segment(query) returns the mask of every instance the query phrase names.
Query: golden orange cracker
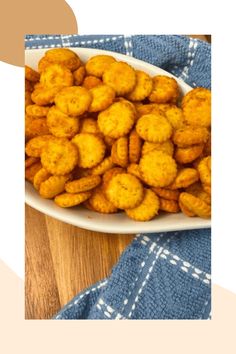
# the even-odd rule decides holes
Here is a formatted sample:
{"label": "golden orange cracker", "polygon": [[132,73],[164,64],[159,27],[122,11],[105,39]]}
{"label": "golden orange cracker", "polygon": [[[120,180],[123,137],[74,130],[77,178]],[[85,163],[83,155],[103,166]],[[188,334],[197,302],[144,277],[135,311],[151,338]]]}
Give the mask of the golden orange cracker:
{"label": "golden orange cracker", "polygon": [[25,169],[25,179],[30,182],[33,183],[34,177],[37,172],[42,168],[42,166],[41,162],[36,162]]}
{"label": "golden orange cracker", "polygon": [[50,132],[47,125],[47,121],[46,118],[34,118],[30,116],[26,116],[25,119],[25,133],[26,139],[30,139],[37,136],[45,135],[50,134]]}
{"label": "golden orange cracker", "polygon": [[78,151],[75,145],[69,141],[65,138],[54,138],[53,140],[49,140],[42,150],[41,157],[42,166],[52,174],[59,175],[65,175],[69,173],[73,170],[76,165],[78,161]]}
{"label": "golden orange cracker", "polygon": [[107,171],[114,167],[115,165],[112,160],[111,156],[104,158],[104,160],[99,164],[91,169],[91,174],[94,175],[102,175]]}
{"label": "golden orange cracker", "polygon": [[53,175],[55,176],[50,176],[40,183],[39,190],[39,192],[40,196],[46,199],[51,199],[63,192],[65,189],[65,184],[68,180],[70,177],[70,175],[61,176],[57,176]]}
{"label": "golden orange cracker", "polygon": [[182,101],[182,106],[184,117],[185,122],[189,125],[196,126],[209,127],[211,124],[211,91],[205,88],[196,88],[187,93],[184,97]]}
{"label": "golden orange cracker", "polygon": [[91,196],[91,192],[82,192],[80,193],[73,194],[69,193],[64,193],[56,196],[54,200],[57,205],[64,208],[76,206],[82,203],[86,200]]}
{"label": "golden orange cracker", "polygon": [[193,213],[200,217],[205,218],[209,218],[211,215],[211,209],[210,205],[206,203],[202,200],[199,198],[194,196],[194,195],[184,192],[183,191],[180,195],[179,200],[181,203]]}
{"label": "golden orange cracker", "polygon": [[70,117],[59,110],[56,106],[52,106],[49,111],[47,115],[47,125],[50,132],[50,133],[56,137],[61,138],[71,138],[77,134],[79,130],[79,119],[76,117]]}
{"label": "golden orange cracker", "polygon": [[80,119],[80,133],[81,133],[100,134],[100,130],[99,132],[97,121],[93,118],[90,118],[88,117],[86,118]]}
{"label": "golden orange cracker", "polygon": [[175,160],[171,156],[161,151],[157,151],[155,150],[148,153],[141,157],[139,165],[142,177],[147,184],[154,187],[163,187],[167,186],[173,182],[177,174],[177,168]]}
{"label": "golden orange cracker", "polygon": [[161,114],[155,114],[151,113],[146,115],[141,116],[137,122],[136,126],[136,130],[140,137],[147,141],[155,143],[161,143],[167,140],[171,137],[172,132],[172,128],[170,124],[166,118]]}
{"label": "golden orange cracker", "polygon": [[184,127],[176,130],[173,135],[172,139],[175,144],[180,147],[185,147],[198,144],[205,144],[209,138],[209,134],[208,130],[204,127],[198,127],[186,126]]}
{"label": "golden orange cracker", "polygon": [[105,70],[109,68],[111,64],[115,62],[117,60],[113,57],[108,55],[97,55],[92,57],[87,61],[86,66],[86,70],[88,75],[92,75],[101,78]]}
{"label": "golden orange cracker", "polygon": [[134,176],[128,173],[117,174],[117,175],[113,176],[109,182],[105,191],[107,199],[115,206],[120,209],[126,209],[133,208],[139,205],[142,201],[144,194],[142,183]]}
{"label": "golden orange cracker", "polygon": [[79,158],[78,163],[79,167],[86,168],[91,168],[99,164],[103,159],[105,155],[105,152],[106,148],[104,143],[102,139],[99,137],[93,134],[84,133],[80,133],[75,136],[72,140],[73,144],[77,147],[79,154]]}
{"label": "golden orange cracker", "polygon": [[39,81],[40,76],[38,72],[37,72],[33,69],[30,67],[26,65],[25,66],[25,78],[29,81],[34,83]]}
{"label": "golden orange cracker", "polygon": [[117,139],[118,138],[127,135],[133,127],[135,118],[135,114],[131,107],[125,102],[115,102],[109,107],[105,110],[99,113],[98,118],[98,126],[101,132],[106,136]]}
{"label": "golden orange cracker", "polygon": [[31,92],[29,91],[25,91],[25,107],[27,107],[27,106],[32,104],[33,102],[31,98]]}
{"label": "golden orange cracker", "polygon": [[208,185],[204,183],[203,182],[202,186],[205,192],[209,194],[210,196],[211,194],[211,185]]}
{"label": "golden orange cracker", "polygon": [[[182,109],[178,107],[175,105],[168,105],[160,104],[158,107],[164,114],[167,119],[171,125],[173,129],[178,129],[184,126],[184,118]],[[162,107],[163,106],[165,107]]]}
{"label": "golden orange cracker", "polygon": [[28,141],[26,145],[25,151],[27,155],[32,157],[36,157],[36,158],[41,156],[42,151],[44,147],[48,142],[48,141],[53,139],[54,138],[50,135],[43,135],[32,138]]}
{"label": "golden orange cracker", "polygon": [[62,89],[55,97],[55,103],[58,108],[64,113],[68,115],[74,116],[78,116],[81,115],[88,110],[92,100],[92,96],[90,92],[86,89],[84,87],[78,86],[70,86],[72,87],[67,87]]}
{"label": "golden orange cracker", "polygon": [[86,76],[83,81],[82,86],[89,90],[102,84],[103,83],[101,79],[100,79],[95,76],[89,76],[91,75],[87,76]]}
{"label": "golden orange cracker", "polygon": [[25,168],[29,167],[33,164],[37,162],[39,162],[39,158],[33,157],[27,157],[25,160]]}
{"label": "golden orange cracker", "polygon": [[34,103],[41,106],[41,105],[43,106],[48,105],[54,103],[54,100],[56,95],[61,89],[61,87],[56,87],[58,86],[48,88],[44,88],[40,86],[40,87],[34,89],[34,90],[31,95],[31,98]]}
{"label": "golden orange cracker", "polygon": [[155,150],[164,152],[171,156],[173,156],[174,150],[174,146],[171,140],[169,139],[164,142],[160,143],[153,143],[146,141],[144,143],[142,149],[142,156],[146,154],[151,151]]}
{"label": "golden orange cracker", "polygon": [[132,130],[129,136],[129,159],[130,163],[138,163],[141,155],[142,145],[142,141],[135,129],[133,130]]}
{"label": "golden orange cracker", "polygon": [[106,188],[108,184],[112,177],[120,173],[125,173],[125,169],[124,169],[120,167],[115,167],[113,168],[112,168],[108,170],[104,173],[102,177],[103,183],[103,187]]}
{"label": "golden orange cracker", "polygon": [[152,90],[152,78],[146,73],[142,71],[138,70],[136,70],[136,83],[134,89],[126,96],[128,100],[135,101],[141,101],[148,97]]}
{"label": "golden orange cracker", "polygon": [[45,168],[41,168],[34,176],[33,183],[35,189],[38,190],[39,190],[41,183],[48,179],[51,175]]}
{"label": "golden orange cracker", "polygon": [[118,96],[122,96],[129,93],[130,92],[134,89],[136,82],[136,75],[135,71],[130,65],[125,62],[114,62],[105,70],[102,77],[104,83],[113,88]]}
{"label": "golden orange cracker", "polygon": [[182,212],[184,214],[189,217],[193,217],[197,215],[189,209],[180,201],[179,200],[179,205],[180,209]]}
{"label": "golden orange cracker", "polygon": [[86,73],[86,71],[85,66],[80,66],[79,68],[74,71],[73,71],[74,85],[79,86],[81,85],[85,77]]}
{"label": "golden orange cracker", "polygon": [[158,213],[158,212],[160,205],[159,199],[155,193],[152,190],[144,188],[144,197],[141,203],[141,204],[134,208],[125,210],[126,214],[132,219],[136,220],[137,221],[148,221],[154,218]]}
{"label": "golden orange cracker", "polygon": [[183,164],[190,163],[197,159],[202,153],[204,146],[203,144],[198,144],[200,145],[193,145],[189,147],[183,148],[177,147],[176,151],[175,152],[175,159],[178,163]]}
{"label": "golden orange cracker", "polygon": [[197,197],[201,199],[208,204],[211,204],[211,195],[204,190],[202,184],[198,182],[197,182],[187,187],[185,191],[188,193],[192,194]]}
{"label": "golden orange cracker", "polygon": [[25,81],[25,93],[27,91],[32,92],[34,88],[34,83],[30,81],[29,82],[26,78]]}
{"label": "golden orange cracker", "polygon": [[160,75],[156,75],[158,76],[153,77],[153,88],[151,93],[149,97],[150,102],[161,103],[176,103],[177,100],[179,96],[179,88],[176,80],[173,78],[166,76]]}
{"label": "golden orange cracker", "polygon": [[35,104],[31,105],[28,105],[26,108],[26,114],[30,116],[38,117],[40,117],[38,118],[47,116],[48,110],[49,112],[49,107],[40,106]]}
{"label": "golden orange cracker", "polygon": [[127,168],[127,172],[135,176],[141,180],[142,180],[142,176],[139,165],[135,163],[131,163]]}
{"label": "golden orange cracker", "polygon": [[47,66],[43,72],[41,73],[40,80],[40,84],[45,88],[61,87],[65,87],[72,86],[73,84],[73,76],[70,70],[67,68],[58,64],[52,64],[48,66]]}
{"label": "golden orange cracker", "polygon": [[128,164],[128,138],[126,137],[122,137],[118,139],[117,139],[113,145],[112,144],[111,155],[112,161],[116,164],[120,166],[125,168]]}
{"label": "golden orange cracker", "polygon": [[155,103],[150,103],[148,104],[144,104],[136,106],[137,113],[139,117],[140,117],[147,114],[154,113],[152,114],[158,113],[156,114],[162,113],[159,108],[159,105]]}
{"label": "golden orange cracker", "polygon": [[50,63],[54,63],[65,66],[67,68],[72,71],[76,70],[80,65],[81,63],[79,56],[73,51],[68,48],[54,48],[46,51],[45,56],[47,62]]}
{"label": "golden orange cracker", "polygon": [[96,187],[100,184],[102,180],[100,176],[90,175],[92,176],[82,177],[82,178],[67,182],[65,186],[65,188],[66,192],[71,193],[76,193],[88,191],[95,188]]}
{"label": "golden orange cracker", "polygon": [[169,200],[173,200],[178,201],[178,200],[180,193],[178,190],[171,190],[166,188],[156,187],[152,187],[152,190],[160,197]]}
{"label": "golden orange cracker", "polygon": [[170,213],[175,213],[179,212],[180,209],[179,208],[178,202],[174,200],[170,200],[162,198],[159,198],[160,202],[160,210]]}
{"label": "golden orange cracker", "polygon": [[198,167],[197,167],[200,177],[201,182],[205,185],[211,186],[211,156],[209,156],[204,158],[203,158],[198,165]]}
{"label": "golden orange cracker", "polygon": [[112,213],[116,213],[118,211],[116,207],[107,199],[103,189],[104,188],[98,187],[96,189],[92,191],[92,195],[90,197],[88,201],[89,206],[93,209],[92,210],[102,213],[108,214]]}
{"label": "golden orange cracker", "polygon": [[167,188],[174,189],[176,189],[185,188],[198,181],[199,179],[199,174],[197,170],[193,168],[181,168],[177,173],[177,175],[175,179],[171,185]]}
{"label": "golden orange cracker", "polygon": [[91,112],[98,112],[104,110],[110,106],[114,100],[115,96],[115,91],[110,87],[108,85],[100,84],[100,85],[93,88],[88,91],[91,93],[92,97],[92,101],[89,107],[88,111]]}

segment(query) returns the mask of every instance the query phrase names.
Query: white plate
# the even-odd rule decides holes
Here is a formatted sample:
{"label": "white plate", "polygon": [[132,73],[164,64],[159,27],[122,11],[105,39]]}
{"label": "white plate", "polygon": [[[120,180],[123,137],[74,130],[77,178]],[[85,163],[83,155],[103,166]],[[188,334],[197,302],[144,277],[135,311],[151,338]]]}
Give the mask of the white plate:
{"label": "white plate", "polygon": [[[80,206],[68,209],[64,209],[57,207],[53,201],[42,199],[34,189],[30,183],[26,182],[26,203],[45,214],[67,223],[86,229],[100,232],[124,234],[125,233],[146,233],[168,231],[178,230],[197,229],[210,227],[211,223],[210,220],[201,219],[197,217],[195,218],[186,217],[181,213],[169,215],[169,214],[161,215],[153,220],[146,222],[136,222],[128,218],[124,213],[120,213],[107,215],[90,211]],[[113,52],[95,49],[81,48],[70,48],[80,56],[83,61],[86,61],[89,57],[100,54],[105,54],[112,55],[118,60],[125,61],[137,69],[145,71],[151,76],[163,74],[173,77],[173,75],[159,68],[147,63],[128,56]],[[25,55],[25,63],[33,68],[37,69],[37,63],[47,49],[39,49],[35,50],[26,50]],[[186,94],[192,88],[182,81],[175,77],[179,84],[182,94]]]}

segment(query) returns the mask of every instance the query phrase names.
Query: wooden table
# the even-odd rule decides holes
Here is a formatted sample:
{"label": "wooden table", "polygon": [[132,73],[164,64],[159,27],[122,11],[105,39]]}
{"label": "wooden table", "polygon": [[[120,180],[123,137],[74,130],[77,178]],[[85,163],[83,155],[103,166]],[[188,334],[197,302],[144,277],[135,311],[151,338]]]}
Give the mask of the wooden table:
{"label": "wooden table", "polygon": [[[98,281],[106,277],[110,274],[112,268],[119,258],[122,252],[133,239],[133,235],[106,234],[87,231],[64,223],[43,214],[35,210],[26,205],[25,262],[26,267],[25,288],[25,319],[49,319],[63,306],[80,291]],[[211,41],[204,35],[192,35],[201,39]]]}

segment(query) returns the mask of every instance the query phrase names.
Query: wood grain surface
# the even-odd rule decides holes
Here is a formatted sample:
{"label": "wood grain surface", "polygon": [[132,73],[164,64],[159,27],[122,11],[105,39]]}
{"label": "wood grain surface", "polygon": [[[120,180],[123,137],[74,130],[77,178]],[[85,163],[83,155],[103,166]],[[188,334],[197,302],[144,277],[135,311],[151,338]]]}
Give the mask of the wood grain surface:
{"label": "wood grain surface", "polygon": [[[66,224],[43,214],[26,205],[25,223],[25,319],[49,319],[62,307],[79,292],[87,287],[109,275],[113,267],[117,262],[122,252],[132,240],[134,236],[132,235],[107,234],[88,231]],[[201,39],[211,41],[206,35],[190,35]]]}

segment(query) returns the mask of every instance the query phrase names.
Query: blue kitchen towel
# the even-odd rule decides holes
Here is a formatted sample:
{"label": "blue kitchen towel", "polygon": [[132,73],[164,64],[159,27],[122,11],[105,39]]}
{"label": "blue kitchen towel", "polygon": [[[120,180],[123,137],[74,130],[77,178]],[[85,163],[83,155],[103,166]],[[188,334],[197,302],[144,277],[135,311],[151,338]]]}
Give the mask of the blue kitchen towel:
{"label": "blue kitchen towel", "polygon": [[[55,315],[53,319],[209,319],[211,306],[211,229],[206,229],[137,235],[123,254],[109,277],[80,293],[65,306],[59,313]],[[193,87],[199,86],[211,88],[211,47],[207,42],[178,35],[136,35],[132,36],[114,35],[92,35],[88,36],[70,35],[27,35],[25,39],[26,49],[65,47],[83,47],[98,48],[122,53],[135,57],[167,70]]]}

